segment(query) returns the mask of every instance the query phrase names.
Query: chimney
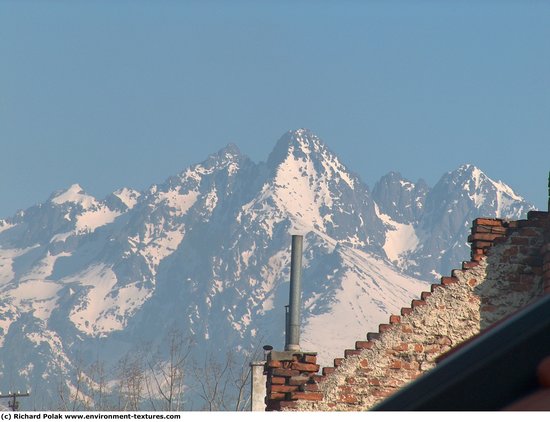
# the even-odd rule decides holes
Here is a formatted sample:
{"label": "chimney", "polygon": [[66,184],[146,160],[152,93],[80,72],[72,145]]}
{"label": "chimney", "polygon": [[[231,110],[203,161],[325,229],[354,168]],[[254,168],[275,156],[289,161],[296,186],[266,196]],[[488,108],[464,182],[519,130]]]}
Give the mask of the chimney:
{"label": "chimney", "polygon": [[303,235],[292,235],[292,242],[291,268],[290,281],[290,285],[289,302],[286,323],[285,351],[299,351],[301,310],[301,281],[302,261],[303,239]]}

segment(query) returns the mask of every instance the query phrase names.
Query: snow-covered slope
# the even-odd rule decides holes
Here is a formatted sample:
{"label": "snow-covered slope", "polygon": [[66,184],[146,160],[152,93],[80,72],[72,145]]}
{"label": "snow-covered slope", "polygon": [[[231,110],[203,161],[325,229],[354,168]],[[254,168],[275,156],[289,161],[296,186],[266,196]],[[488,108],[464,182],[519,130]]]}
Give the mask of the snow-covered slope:
{"label": "snow-covered slope", "polygon": [[[376,331],[378,324],[387,322],[389,314],[398,314],[401,307],[411,302],[411,294],[417,296],[427,288],[426,283],[402,274],[382,260],[362,250],[339,245],[329,257],[339,264],[330,267],[325,276],[326,283],[334,283],[333,286],[325,286],[325,290],[318,288],[312,291],[305,303],[306,320],[301,341],[303,350],[318,351],[318,360],[330,367],[334,358],[343,356],[344,349],[353,347],[356,340],[366,338],[366,331]],[[327,291],[330,291],[330,300],[327,300]]]}
{"label": "snow-covered slope", "polygon": [[51,196],[49,200],[0,221],[0,390],[32,388],[45,396],[41,403],[56,402],[60,380],[74,390],[78,371],[100,358],[111,368],[128,352],[142,346],[156,347],[175,326],[194,341],[194,357],[212,355],[224,359],[226,349],[243,354],[267,342],[280,349],[283,345],[284,307],[287,303],[291,234],[305,234],[303,282],[303,349],[319,351],[321,363],[328,363],[419,294],[437,273],[444,273],[464,259],[467,227],[478,215],[518,217],[531,207],[502,182],[494,182],[473,166],[465,166],[444,176],[432,190],[423,182],[411,183],[395,172],[383,178],[371,192],[316,135],[303,128],[283,135],[265,163],[253,163],[232,144],[176,175],[141,192],[123,187],[102,200],[92,197],[76,184]]}

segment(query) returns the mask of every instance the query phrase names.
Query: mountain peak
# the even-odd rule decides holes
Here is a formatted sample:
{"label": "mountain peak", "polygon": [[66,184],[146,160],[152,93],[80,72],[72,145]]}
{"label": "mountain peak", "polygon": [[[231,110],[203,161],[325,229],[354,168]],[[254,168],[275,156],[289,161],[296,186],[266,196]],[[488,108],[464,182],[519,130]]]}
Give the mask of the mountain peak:
{"label": "mountain peak", "polygon": [[379,182],[378,183],[385,181],[387,183],[399,183],[405,180],[400,172],[395,171],[391,171],[386,174],[386,175],[382,176]]}
{"label": "mountain peak", "polygon": [[232,163],[237,163],[245,157],[237,146],[233,143],[229,143],[224,147],[219,150],[215,153],[210,155],[204,163],[201,163],[208,167],[213,166],[220,166],[224,167]]}
{"label": "mountain peak", "polygon": [[429,188],[424,180],[420,179],[415,183],[404,178],[399,172],[391,171],[380,179],[375,185],[372,192],[375,200],[381,212],[389,216],[396,222],[408,224],[419,219],[423,211],[425,198]]}
{"label": "mountain peak", "polygon": [[460,166],[459,166],[458,170],[463,171],[471,171],[478,170],[480,169],[476,166],[472,164],[468,163],[465,163]]}
{"label": "mountain peak", "polygon": [[492,182],[492,180],[481,170],[476,166],[472,164],[463,164],[454,170],[448,172],[444,177],[444,179],[448,179],[454,183],[452,184],[460,184],[466,182],[473,182],[476,187],[476,189],[480,186],[486,182]]}
{"label": "mountain peak", "polygon": [[472,164],[466,163],[467,164],[463,164],[454,171],[460,174],[479,175],[483,174],[484,176],[484,172],[476,166]]}
{"label": "mountain peak", "polygon": [[308,129],[300,129],[289,131],[282,136],[269,156],[267,163],[268,168],[275,173],[289,167],[296,167],[298,173],[296,176],[302,179],[307,183],[311,184],[311,177],[315,178],[322,175],[322,178],[333,178],[344,181],[347,185],[353,189],[357,177],[349,171],[343,163],[339,160],[338,156],[331,151],[318,136]]}
{"label": "mountain peak", "polygon": [[312,149],[316,150],[322,149],[326,149],[324,144],[317,135],[316,135],[310,130],[305,128],[301,128],[296,130],[290,131],[281,139],[287,139],[287,145],[291,147],[297,148],[302,151],[306,152]]}
{"label": "mountain peak", "polygon": [[223,148],[218,151],[217,155],[222,156],[240,157],[242,154],[240,150],[237,145],[233,143],[229,143]]}
{"label": "mountain peak", "polygon": [[310,129],[306,128],[301,128],[297,129],[288,131],[288,135],[289,133],[292,137],[299,138],[306,138],[313,137],[317,138],[317,137]]}
{"label": "mountain peak", "polygon": [[327,154],[328,150],[322,140],[309,129],[301,128],[303,129],[292,130],[287,132],[280,138],[271,154],[270,154],[267,162],[269,167],[275,168],[281,163],[285,161],[287,157],[292,156],[299,158],[304,158],[309,157],[313,154],[325,156],[334,154]]}
{"label": "mountain peak", "polygon": [[132,209],[136,204],[141,196],[140,192],[133,189],[128,188],[124,187],[115,191],[112,195],[119,199],[128,209]]}
{"label": "mountain peak", "polygon": [[68,188],[67,189],[55,192],[50,198],[50,202],[59,205],[67,203],[76,203],[81,205],[85,208],[96,202],[95,197],[88,195],[80,185],[75,183]]}
{"label": "mountain peak", "polygon": [[[176,176],[169,177],[164,184],[160,188],[165,189],[173,188],[189,181],[195,186],[201,180],[203,176],[212,174],[220,171],[225,172],[230,176],[235,175],[250,159],[241,152],[239,148],[233,143],[226,144],[226,146],[211,154],[203,161],[199,163],[191,165],[182,171]],[[159,186],[154,185],[152,189],[157,189]]]}
{"label": "mountain peak", "polygon": [[476,166],[471,164],[463,164],[459,168],[444,175],[435,187],[431,195],[438,197],[448,195],[461,196],[466,195],[474,205],[476,209],[484,215],[494,215],[498,218],[505,216],[512,218],[520,218],[525,209],[529,209],[531,206],[509,186],[500,180],[495,180],[491,178]]}
{"label": "mountain peak", "polygon": [[511,188],[500,180],[496,181],[489,177],[489,176],[476,166],[472,164],[464,164],[455,170],[456,171],[449,172],[450,179],[455,180],[459,183],[464,183],[464,189],[469,190],[472,188],[476,190],[482,189],[484,185],[491,186],[495,189],[512,197],[517,200],[524,200],[519,195],[515,194]]}

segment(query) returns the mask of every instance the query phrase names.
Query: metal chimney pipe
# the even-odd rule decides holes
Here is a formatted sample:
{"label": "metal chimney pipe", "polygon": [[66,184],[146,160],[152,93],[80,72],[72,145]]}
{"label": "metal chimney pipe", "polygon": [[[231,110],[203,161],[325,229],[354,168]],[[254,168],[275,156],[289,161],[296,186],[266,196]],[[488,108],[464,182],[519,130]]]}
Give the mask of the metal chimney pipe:
{"label": "metal chimney pipe", "polygon": [[286,349],[286,348],[290,342],[290,328],[289,309],[290,305],[285,305],[285,351]]}
{"label": "metal chimney pipe", "polygon": [[290,281],[289,308],[285,351],[299,351],[301,308],[301,281],[302,261],[303,239],[303,235],[292,235],[292,242],[291,268]]}

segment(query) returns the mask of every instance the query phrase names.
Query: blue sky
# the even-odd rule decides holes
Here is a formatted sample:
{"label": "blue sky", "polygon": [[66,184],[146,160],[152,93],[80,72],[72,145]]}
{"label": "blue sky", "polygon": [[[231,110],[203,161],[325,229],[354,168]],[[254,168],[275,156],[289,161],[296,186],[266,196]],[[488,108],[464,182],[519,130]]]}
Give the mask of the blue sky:
{"label": "blue sky", "polygon": [[265,161],[278,138],[287,130],[307,127],[319,135],[350,169],[359,174],[370,187],[384,174],[394,169],[413,181],[423,177],[431,186],[445,173],[464,163],[476,164],[492,178],[502,180],[537,206],[546,209],[548,171],[550,165],[550,1],[344,1],[167,1],[0,0],[0,217],[8,217],[18,210],[47,199],[52,192],[78,182],[94,196],[102,197],[123,186],[142,189],[167,178],[232,142],[255,161]]}

